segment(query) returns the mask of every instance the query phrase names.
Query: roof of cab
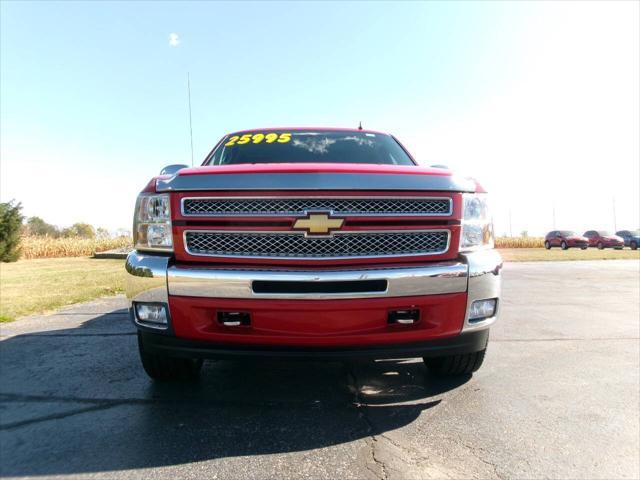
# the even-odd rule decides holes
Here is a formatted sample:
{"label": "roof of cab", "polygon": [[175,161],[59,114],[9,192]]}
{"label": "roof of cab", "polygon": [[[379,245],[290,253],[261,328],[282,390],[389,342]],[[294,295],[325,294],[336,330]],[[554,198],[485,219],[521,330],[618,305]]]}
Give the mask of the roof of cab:
{"label": "roof of cab", "polygon": [[352,132],[369,133],[383,135],[389,135],[388,133],[365,129],[354,128],[334,127],[299,127],[277,127],[257,128],[234,131],[227,134],[227,135],[247,133],[258,132],[269,132],[276,131],[280,132],[287,131],[306,131],[329,132]]}

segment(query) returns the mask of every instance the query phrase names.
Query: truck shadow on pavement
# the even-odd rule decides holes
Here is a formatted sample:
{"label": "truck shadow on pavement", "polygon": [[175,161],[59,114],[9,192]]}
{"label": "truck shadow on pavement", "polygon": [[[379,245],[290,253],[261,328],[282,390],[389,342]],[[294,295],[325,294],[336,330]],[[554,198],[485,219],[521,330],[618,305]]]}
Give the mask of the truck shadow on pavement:
{"label": "truck shadow on pavement", "polygon": [[[197,384],[155,384],[148,379],[139,363],[135,333],[124,309],[89,319],[74,328],[46,331],[10,337],[0,342],[0,475],[7,476],[76,474],[182,465],[223,458],[306,451],[326,447],[337,447],[352,456],[357,449],[354,441],[403,427],[440,402],[438,396],[467,382],[470,377],[451,380],[431,377],[418,359],[340,362],[287,361],[258,359],[210,361],[205,364],[201,379]],[[228,472],[226,476],[239,476],[243,472]]]}

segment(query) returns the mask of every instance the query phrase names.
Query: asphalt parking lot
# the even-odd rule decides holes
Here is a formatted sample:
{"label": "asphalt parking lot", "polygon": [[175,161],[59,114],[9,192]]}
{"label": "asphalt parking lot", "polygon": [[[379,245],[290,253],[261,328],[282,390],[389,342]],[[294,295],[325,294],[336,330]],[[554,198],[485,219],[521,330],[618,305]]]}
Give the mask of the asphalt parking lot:
{"label": "asphalt parking lot", "polygon": [[356,479],[461,478],[639,478],[640,263],[634,260],[508,264],[505,269],[502,317],[493,329],[485,365],[475,376],[452,381],[433,378],[418,359],[333,363],[235,360],[206,363],[201,383],[194,386],[154,385],[145,375],[138,362],[134,330],[127,317],[124,298],[105,299],[64,309],[53,316],[27,318],[1,327],[0,360],[0,459],[2,476],[57,475],[112,478],[352,478]]}

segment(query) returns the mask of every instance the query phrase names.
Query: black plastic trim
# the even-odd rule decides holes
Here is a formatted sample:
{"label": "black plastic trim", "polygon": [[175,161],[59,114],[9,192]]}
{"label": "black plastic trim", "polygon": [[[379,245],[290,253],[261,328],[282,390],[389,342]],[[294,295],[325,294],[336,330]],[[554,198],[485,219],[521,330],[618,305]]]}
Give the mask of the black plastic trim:
{"label": "black plastic trim", "polygon": [[376,280],[324,281],[326,282],[306,281],[280,281],[254,280],[252,283],[253,292],[259,294],[288,294],[321,293],[333,294],[342,293],[381,293],[386,292],[388,285],[387,279],[378,279]]}
{"label": "black plastic trim", "polygon": [[489,329],[485,329],[461,334],[457,336],[417,343],[345,347],[339,348],[310,347],[260,346],[219,344],[183,339],[139,330],[139,335],[146,351],[150,353],[189,358],[264,357],[301,358],[337,360],[355,358],[399,358],[432,357],[476,352],[486,348],[489,335]]}

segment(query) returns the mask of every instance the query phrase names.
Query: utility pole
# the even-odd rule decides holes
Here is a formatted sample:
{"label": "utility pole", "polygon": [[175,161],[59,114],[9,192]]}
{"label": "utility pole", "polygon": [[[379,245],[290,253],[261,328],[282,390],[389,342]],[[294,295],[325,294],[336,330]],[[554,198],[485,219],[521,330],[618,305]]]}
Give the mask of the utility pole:
{"label": "utility pole", "polygon": [[191,99],[190,84],[190,77],[189,72],[187,72],[187,76],[188,96],[189,118],[190,141],[191,151],[191,165],[193,168],[194,162],[193,144],[192,123]]}

